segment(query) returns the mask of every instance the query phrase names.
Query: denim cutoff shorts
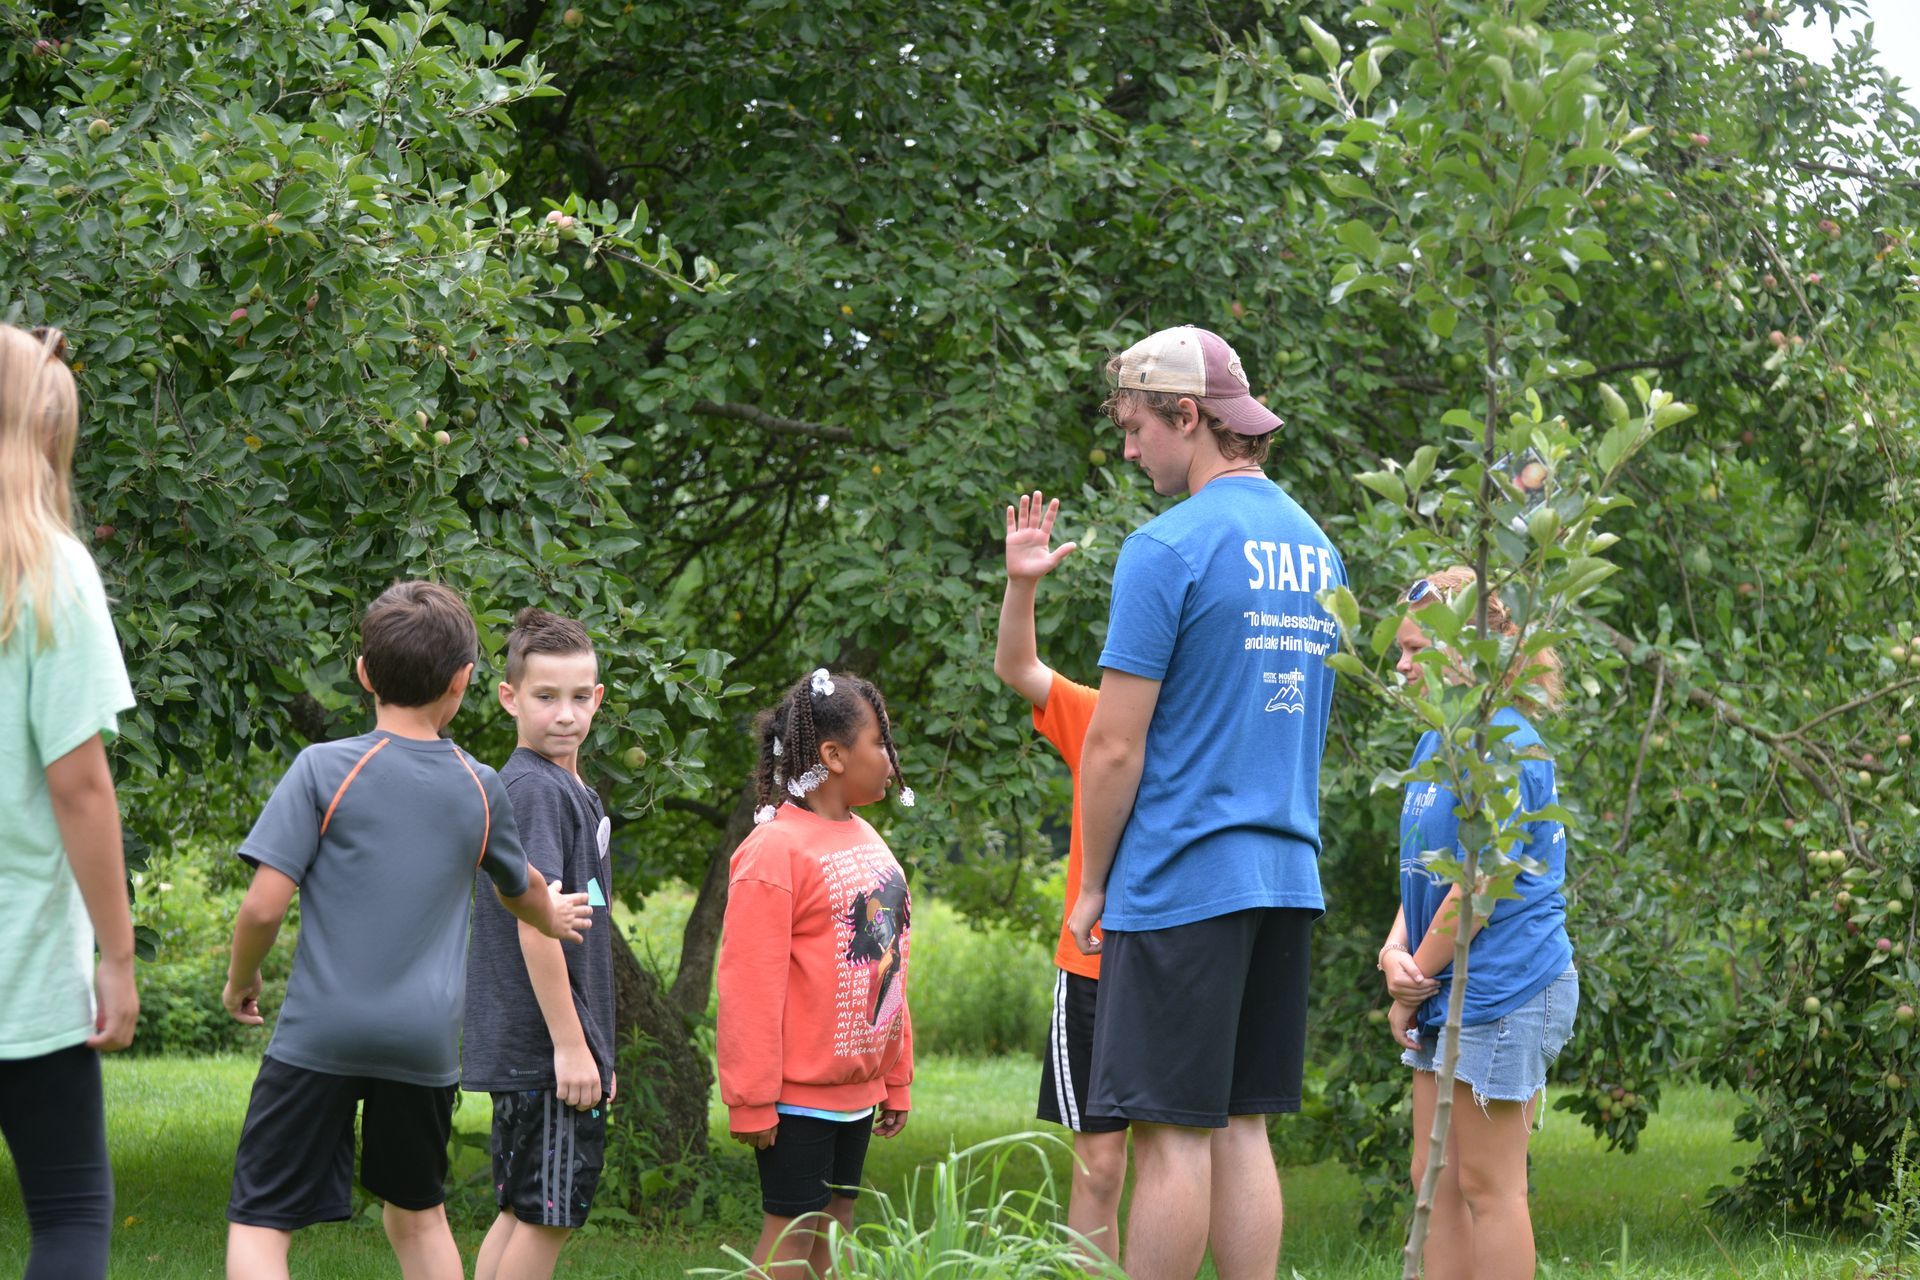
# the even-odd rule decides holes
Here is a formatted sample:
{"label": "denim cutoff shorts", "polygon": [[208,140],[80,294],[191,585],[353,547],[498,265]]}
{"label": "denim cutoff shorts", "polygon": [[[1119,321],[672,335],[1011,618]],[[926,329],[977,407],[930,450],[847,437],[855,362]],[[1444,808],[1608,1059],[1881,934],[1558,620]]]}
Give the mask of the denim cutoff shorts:
{"label": "denim cutoff shorts", "polygon": [[[1571,965],[1523,1005],[1491,1023],[1463,1027],[1455,1079],[1471,1087],[1475,1101],[1483,1106],[1489,1101],[1529,1102],[1544,1086],[1548,1069],[1570,1038],[1579,1000],[1577,971]],[[1401,1063],[1418,1071],[1437,1072],[1441,1061],[1439,1029],[1421,1032],[1420,1047],[1404,1050]]]}

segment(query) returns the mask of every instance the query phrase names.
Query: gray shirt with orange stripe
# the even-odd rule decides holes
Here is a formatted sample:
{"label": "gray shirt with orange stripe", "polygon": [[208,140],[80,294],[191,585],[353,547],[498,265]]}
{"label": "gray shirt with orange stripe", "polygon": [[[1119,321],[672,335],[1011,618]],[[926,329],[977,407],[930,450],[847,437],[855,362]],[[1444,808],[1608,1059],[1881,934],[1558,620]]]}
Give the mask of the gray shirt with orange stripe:
{"label": "gray shirt with orange stripe", "polygon": [[300,930],[291,974],[267,1054],[284,1063],[329,1074],[358,1075],[439,1087],[457,1082],[471,895],[476,863],[507,897],[525,893],[529,874],[505,788],[494,771],[445,739],[418,740],[377,732],[305,748],[279,783],[238,854],[249,863],[273,867],[299,884]]}

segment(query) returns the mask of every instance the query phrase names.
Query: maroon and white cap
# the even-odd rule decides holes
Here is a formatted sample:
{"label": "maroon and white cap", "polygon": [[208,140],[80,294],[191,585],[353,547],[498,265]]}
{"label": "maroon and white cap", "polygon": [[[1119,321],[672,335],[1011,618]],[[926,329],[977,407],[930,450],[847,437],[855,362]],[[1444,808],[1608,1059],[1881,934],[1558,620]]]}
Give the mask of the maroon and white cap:
{"label": "maroon and white cap", "polygon": [[1117,390],[1158,391],[1193,397],[1202,410],[1239,434],[1253,436],[1265,434],[1283,425],[1281,419],[1253,397],[1241,360],[1226,342],[1213,332],[1190,325],[1160,330],[1128,348],[1118,357]]}

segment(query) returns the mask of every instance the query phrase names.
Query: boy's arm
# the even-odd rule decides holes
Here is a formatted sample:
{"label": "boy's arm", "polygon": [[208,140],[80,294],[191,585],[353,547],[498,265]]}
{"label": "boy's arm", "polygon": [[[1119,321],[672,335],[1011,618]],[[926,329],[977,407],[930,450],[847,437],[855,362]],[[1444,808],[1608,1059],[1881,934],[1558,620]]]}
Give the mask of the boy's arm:
{"label": "boy's arm", "polygon": [[66,857],[86,908],[101,955],[95,974],[96,1013],[95,1034],[85,1042],[88,1047],[108,1051],[126,1048],[133,1040],[139,1007],[133,968],[134,942],[127,895],[122,836],[115,791],[101,736],[97,733],[45,768],[46,784]]}
{"label": "boy's arm", "polygon": [[537,868],[529,864],[527,868],[527,888],[519,895],[509,896],[495,884],[495,892],[503,906],[519,920],[549,938],[576,943],[582,941],[582,932],[592,926],[592,911],[585,893],[562,893],[557,882],[549,884]]}
{"label": "boy's arm", "polygon": [[1048,504],[1037,490],[1006,509],[1005,558],[1008,580],[1003,599],[994,663],[995,675],[1037,708],[1045,709],[1053,674],[1038,658],[1034,616],[1037,582],[1076,549],[1073,542],[1049,551],[1052,528],[1059,506],[1058,498]]}
{"label": "boy's arm", "polygon": [[221,1001],[232,1017],[245,1024],[258,1025],[264,1021],[257,1002],[261,988],[260,965],[272,946],[298,886],[289,876],[263,863],[256,867],[254,877],[237,914],[228,974]]}
{"label": "boy's arm", "polygon": [[534,926],[523,921],[518,925],[518,940],[531,984],[554,1049],[556,1093],[563,1104],[582,1110],[599,1104],[603,1092],[599,1070],[588,1045],[572,996],[564,950],[560,942],[539,932]]}
{"label": "boy's arm", "polygon": [[1002,682],[1037,708],[1046,708],[1052,682],[1052,671],[1038,658],[1034,615],[1037,581],[1009,577],[1003,597],[994,660],[994,673]]}

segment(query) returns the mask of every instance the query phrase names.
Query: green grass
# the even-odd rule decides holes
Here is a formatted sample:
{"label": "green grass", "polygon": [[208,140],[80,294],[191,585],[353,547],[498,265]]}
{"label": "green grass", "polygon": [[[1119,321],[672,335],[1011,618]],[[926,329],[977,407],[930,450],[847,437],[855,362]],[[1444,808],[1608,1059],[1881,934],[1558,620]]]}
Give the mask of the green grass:
{"label": "green grass", "polygon": [[[1548,1129],[1536,1139],[1534,1212],[1543,1276],[1649,1276],[1659,1280],[1822,1280],[1850,1275],[1847,1243],[1769,1233],[1732,1234],[1707,1216],[1701,1204],[1707,1187],[1727,1179],[1741,1155],[1730,1139],[1732,1100],[1699,1087],[1674,1089],[1636,1156],[1611,1155],[1560,1113],[1549,1112]],[[243,1058],[109,1059],[106,1074],[110,1129],[119,1195],[113,1275],[164,1280],[220,1276],[230,1160],[255,1066]],[[913,1119],[898,1140],[874,1143],[867,1171],[870,1184],[897,1191],[915,1166],[977,1141],[1030,1127],[1038,1067],[1025,1059],[933,1057],[921,1062]],[[1284,1172],[1288,1228],[1281,1272],[1321,1280],[1384,1280],[1398,1274],[1393,1242],[1353,1235],[1355,1182],[1336,1166],[1321,1165]],[[573,1277],[678,1277],[690,1266],[725,1266],[721,1244],[751,1242],[706,1228],[667,1236],[603,1232],[575,1239],[564,1258],[561,1274]],[[359,1220],[300,1233],[293,1252],[296,1274],[344,1280],[396,1274],[376,1221]],[[16,1274],[25,1261],[25,1229],[9,1164],[0,1184],[0,1274]],[[457,1117],[462,1130],[483,1131],[489,1118],[485,1102],[470,1098]],[[714,1141],[726,1148],[724,1113],[715,1105]],[[470,1258],[479,1232],[462,1229],[459,1242]],[[1620,1265],[1623,1223],[1630,1256]],[[745,1161],[742,1148],[732,1147],[728,1158]]]}

